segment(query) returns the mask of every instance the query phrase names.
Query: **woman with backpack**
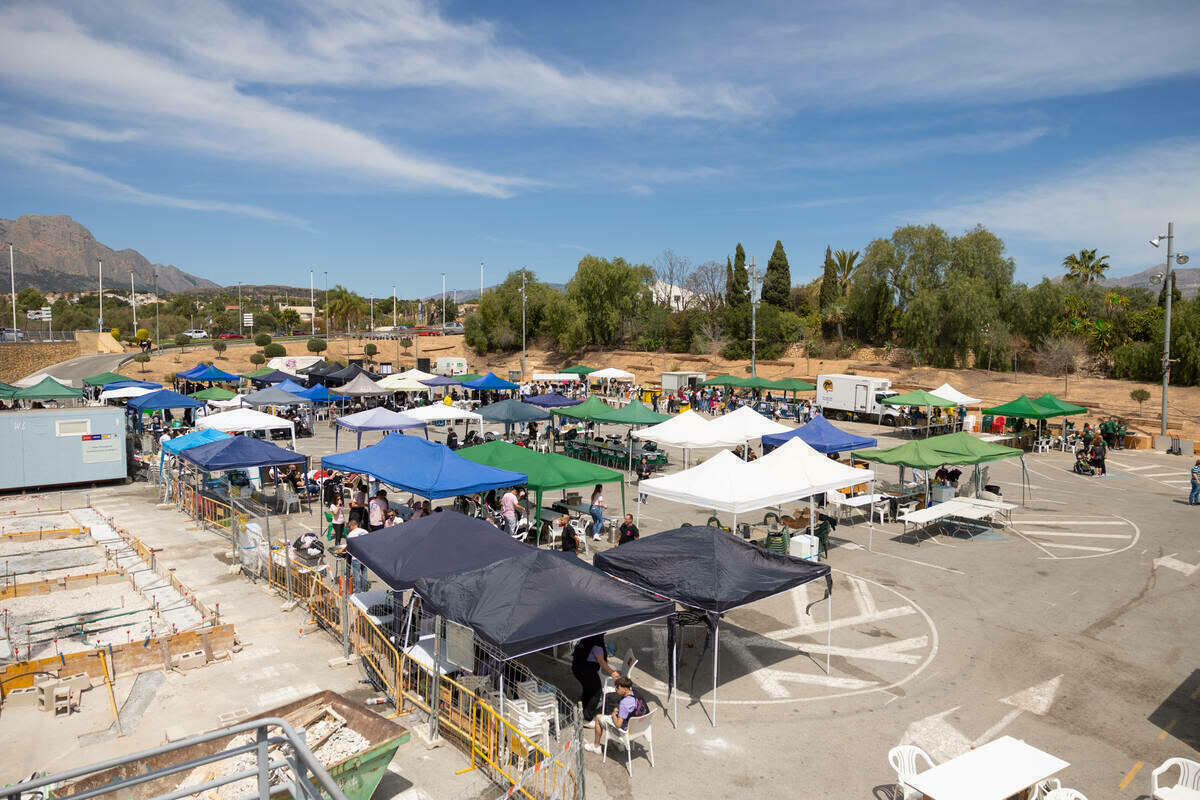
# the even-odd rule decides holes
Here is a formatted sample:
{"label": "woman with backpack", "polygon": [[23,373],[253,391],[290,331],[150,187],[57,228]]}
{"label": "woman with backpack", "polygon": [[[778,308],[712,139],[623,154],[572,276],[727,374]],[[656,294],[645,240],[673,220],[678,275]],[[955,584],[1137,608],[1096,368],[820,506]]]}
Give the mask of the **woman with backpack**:
{"label": "woman with backpack", "polygon": [[602,671],[616,680],[621,674],[608,663],[607,650],[604,635],[599,634],[581,639],[576,645],[572,654],[572,673],[581,684],[581,700],[583,708],[584,727],[592,727],[603,696],[600,672]]}
{"label": "woman with backpack", "polygon": [[603,752],[601,747],[602,735],[606,726],[610,726],[617,730],[627,730],[630,719],[643,716],[650,712],[643,700],[634,694],[632,681],[628,678],[623,676],[615,679],[614,683],[618,701],[617,705],[610,716],[600,716],[595,727],[594,744],[584,744],[584,750],[598,754]]}

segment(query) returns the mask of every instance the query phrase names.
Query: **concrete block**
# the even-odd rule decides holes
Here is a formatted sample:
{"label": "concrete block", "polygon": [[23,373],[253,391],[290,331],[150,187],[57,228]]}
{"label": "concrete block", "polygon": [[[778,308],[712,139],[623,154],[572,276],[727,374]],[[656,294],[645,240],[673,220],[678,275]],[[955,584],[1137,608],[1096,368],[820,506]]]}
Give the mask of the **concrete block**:
{"label": "concrete block", "polygon": [[92,684],[91,676],[86,673],[79,673],[69,676],[60,676],[60,683],[68,686],[74,691],[82,692],[91,688]]}
{"label": "concrete block", "polygon": [[7,692],[4,699],[4,706],[10,708],[37,708],[39,704],[39,689],[34,687],[14,689]]}
{"label": "concrete block", "polygon": [[358,656],[351,656],[349,657],[337,657],[329,659],[328,664],[329,668],[334,669],[340,669],[348,667],[354,664],[357,660]]}
{"label": "concrete block", "polygon": [[299,601],[295,600],[290,601],[286,601],[280,605],[280,612],[289,612],[297,607]]}
{"label": "concrete block", "polygon": [[175,666],[181,670],[189,670],[205,666],[207,662],[205,654],[203,650],[197,650],[183,653],[177,657]]}
{"label": "concrete block", "polygon": [[165,729],[164,735],[165,739],[165,743],[172,743],[187,738],[188,735],[185,729],[181,726],[170,726]]}

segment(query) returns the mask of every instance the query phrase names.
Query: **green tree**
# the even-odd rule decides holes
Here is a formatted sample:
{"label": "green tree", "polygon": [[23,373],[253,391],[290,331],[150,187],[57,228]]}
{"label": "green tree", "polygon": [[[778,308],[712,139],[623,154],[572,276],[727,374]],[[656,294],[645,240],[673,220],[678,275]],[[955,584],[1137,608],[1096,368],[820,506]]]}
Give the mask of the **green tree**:
{"label": "green tree", "polygon": [[734,302],[734,273],[732,261],[727,255],[727,263],[725,269],[725,286],[724,297],[726,304],[732,305]]}
{"label": "green tree", "polygon": [[841,295],[838,278],[836,264],[833,258],[831,248],[827,246],[825,255],[823,276],[821,282],[818,306],[822,313],[826,312],[828,308],[837,303]]}
{"label": "green tree", "polygon": [[1151,396],[1150,392],[1143,388],[1139,388],[1130,392],[1130,398],[1139,405],[1139,414],[1146,399],[1147,401]]}
{"label": "green tree", "polygon": [[265,356],[261,353],[255,352],[250,355],[249,359],[251,363],[257,367],[265,364],[266,360]]}
{"label": "green tree", "polygon": [[254,338],[255,345],[259,347],[265,347],[272,342],[272,337],[266,333],[259,333]]}
{"label": "green tree", "polygon": [[[1177,273],[1172,271],[1170,277],[1170,283],[1172,294],[1172,302],[1173,306],[1178,305],[1182,299],[1182,295],[1177,287],[1176,282]],[[1158,305],[1165,309],[1166,297],[1166,281],[1164,280],[1158,296]]]}
{"label": "green tree", "polygon": [[763,304],[775,306],[781,310],[791,310],[791,275],[787,257],[782,242],[778,239],[768,263],[763,281],[761,298]]}
{"label": "green tree", "polygon": [[413,338],[405,336],[407,337],[402,337],[399,341],[400,346],[404,349],[406,356],[408,351],[413,345]]}
{"label": "green tree", "polygon": [[46,300],[44,296],[33,287],[26,287],[17,293],[17,302],[18,312],[23,311],[39,309],[46,305]]}
{"label": "green tree", "polygon": [[191,341],[189,336],[181,333],[175,335],[174,342],[177,346],[181,348],[181,352],[186,351],[186,345]]}
{"label": "green tree", "polygon": [[227,350],[227,344],[224,340],[216,339],[218,340],[213,340],[212,345],[213,350],[218,354],[218,358]]}
{"label": "green tree", "polygon": [[368,362],[370,364],[378,353],[378,347],[373,343],[367,343],[364,347],[364,354]]}
{"label": "green tree", "polygon": [[312,353],[319,354],[327,349],[327,344],[325,340],[320,338],[310,338],[307,342],[307,350]]}
{"label": "green tree", "polygon": [[727,303],[733,306],[744,304],[750,302],[749,274],[746,267],[746,254],[740,241],[736,247],[733,263],[731,291],[727,297]]}
{"label": "green tree", "polygon": [[574,276],[567,286],[567,300],[582,313],[589,343],[610,347],[632,334],[633,320],[651,303],[648,288],[653,276],[652,269],[646,265],[632,265],[622,258],[608,260],[589,255],[581,259]]}
{"label": "green tree", "polygon": [[263,349],[263,354],[267,359],[282,357],[287,355],[286,349],[283,344],[275,343],[268,343]]}
{"label": "green tree", "polygon": [[860,252],[840,249],[833,253],[836,268],[838,284],[841,297],[848,299],[851,279],[853,275]]}
{"label": "green tree", "polygon": [[146,372],[145,365],[150,359],[149,354],[140,352],[134,355],[133,360],[142,366],[140,372],[144,373]]}
{"label": "green tree", "polygon": [[287,332],[298,328],[301,323],[301,319],[299,314],[294,308],[285,308],[280,311],[277,316],[279,325]]}
{"label": "green tree", "polygon": [[1107,262],[1108,255],[1097,257],[1097,249],[1081,249],[1078,254],[1073,253],[1064,258],[1062,263],[1067,272],[1067,277],[1080,283],[1085,286],[1102,280],[1109,266]]}

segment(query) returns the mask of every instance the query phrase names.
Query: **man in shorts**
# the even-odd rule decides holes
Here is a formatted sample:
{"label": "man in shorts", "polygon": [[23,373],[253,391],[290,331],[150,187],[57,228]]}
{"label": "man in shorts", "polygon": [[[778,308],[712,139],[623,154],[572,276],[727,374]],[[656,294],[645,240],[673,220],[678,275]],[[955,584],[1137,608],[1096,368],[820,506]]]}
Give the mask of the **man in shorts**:
{"label": "man in shorts", "polygon": [[614,683],[618,700],[617,706],[609,716],[597,715],[596,720],[594,743],[590,744],[584,744],[584,749],[593,753],[603,753],[601,743],[604,730],[608,726],[616,730],[624,730],[628,728],[629,720],[635,717],[643,716],[649,711],[645,703],[634,695],[632,681],[627,677],[622,676],[614,679]]}

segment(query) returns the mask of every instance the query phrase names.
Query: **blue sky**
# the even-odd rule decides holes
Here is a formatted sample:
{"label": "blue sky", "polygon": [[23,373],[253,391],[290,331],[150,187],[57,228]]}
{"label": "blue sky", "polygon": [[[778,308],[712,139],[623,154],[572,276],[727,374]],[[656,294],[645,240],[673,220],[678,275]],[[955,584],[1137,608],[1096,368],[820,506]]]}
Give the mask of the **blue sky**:
{"label": "blue sky", "polygon": [[1112,276],[1139,271],[1162,255],[1145,243],[1173,220],[1184,252],[1200,234],[1200,47],[1200,2],[914,3],[851,2],[623,3],[345,1],[228,3],[115,0],[100,4],[40,1],[0,7],[1,215],[69,213],[112,248],[128,248],[221,283],[307,283],[309,268],[366,294],[416,296],[451,287],[476,287],[482,260],[489,285],[524,264],[549,281],[567,280],[584,252],[651,262],[667,247],[697,263],[727,256],[739,240],[764,265],[777,238],[784,242],[796,284],[816,276],[825,245],[856,250],[905,223],[933,223],[955,234],[980,222],[1005,238],[1023,281],[1059,273],[1062,256],[1087,246],[1111,255]]}

